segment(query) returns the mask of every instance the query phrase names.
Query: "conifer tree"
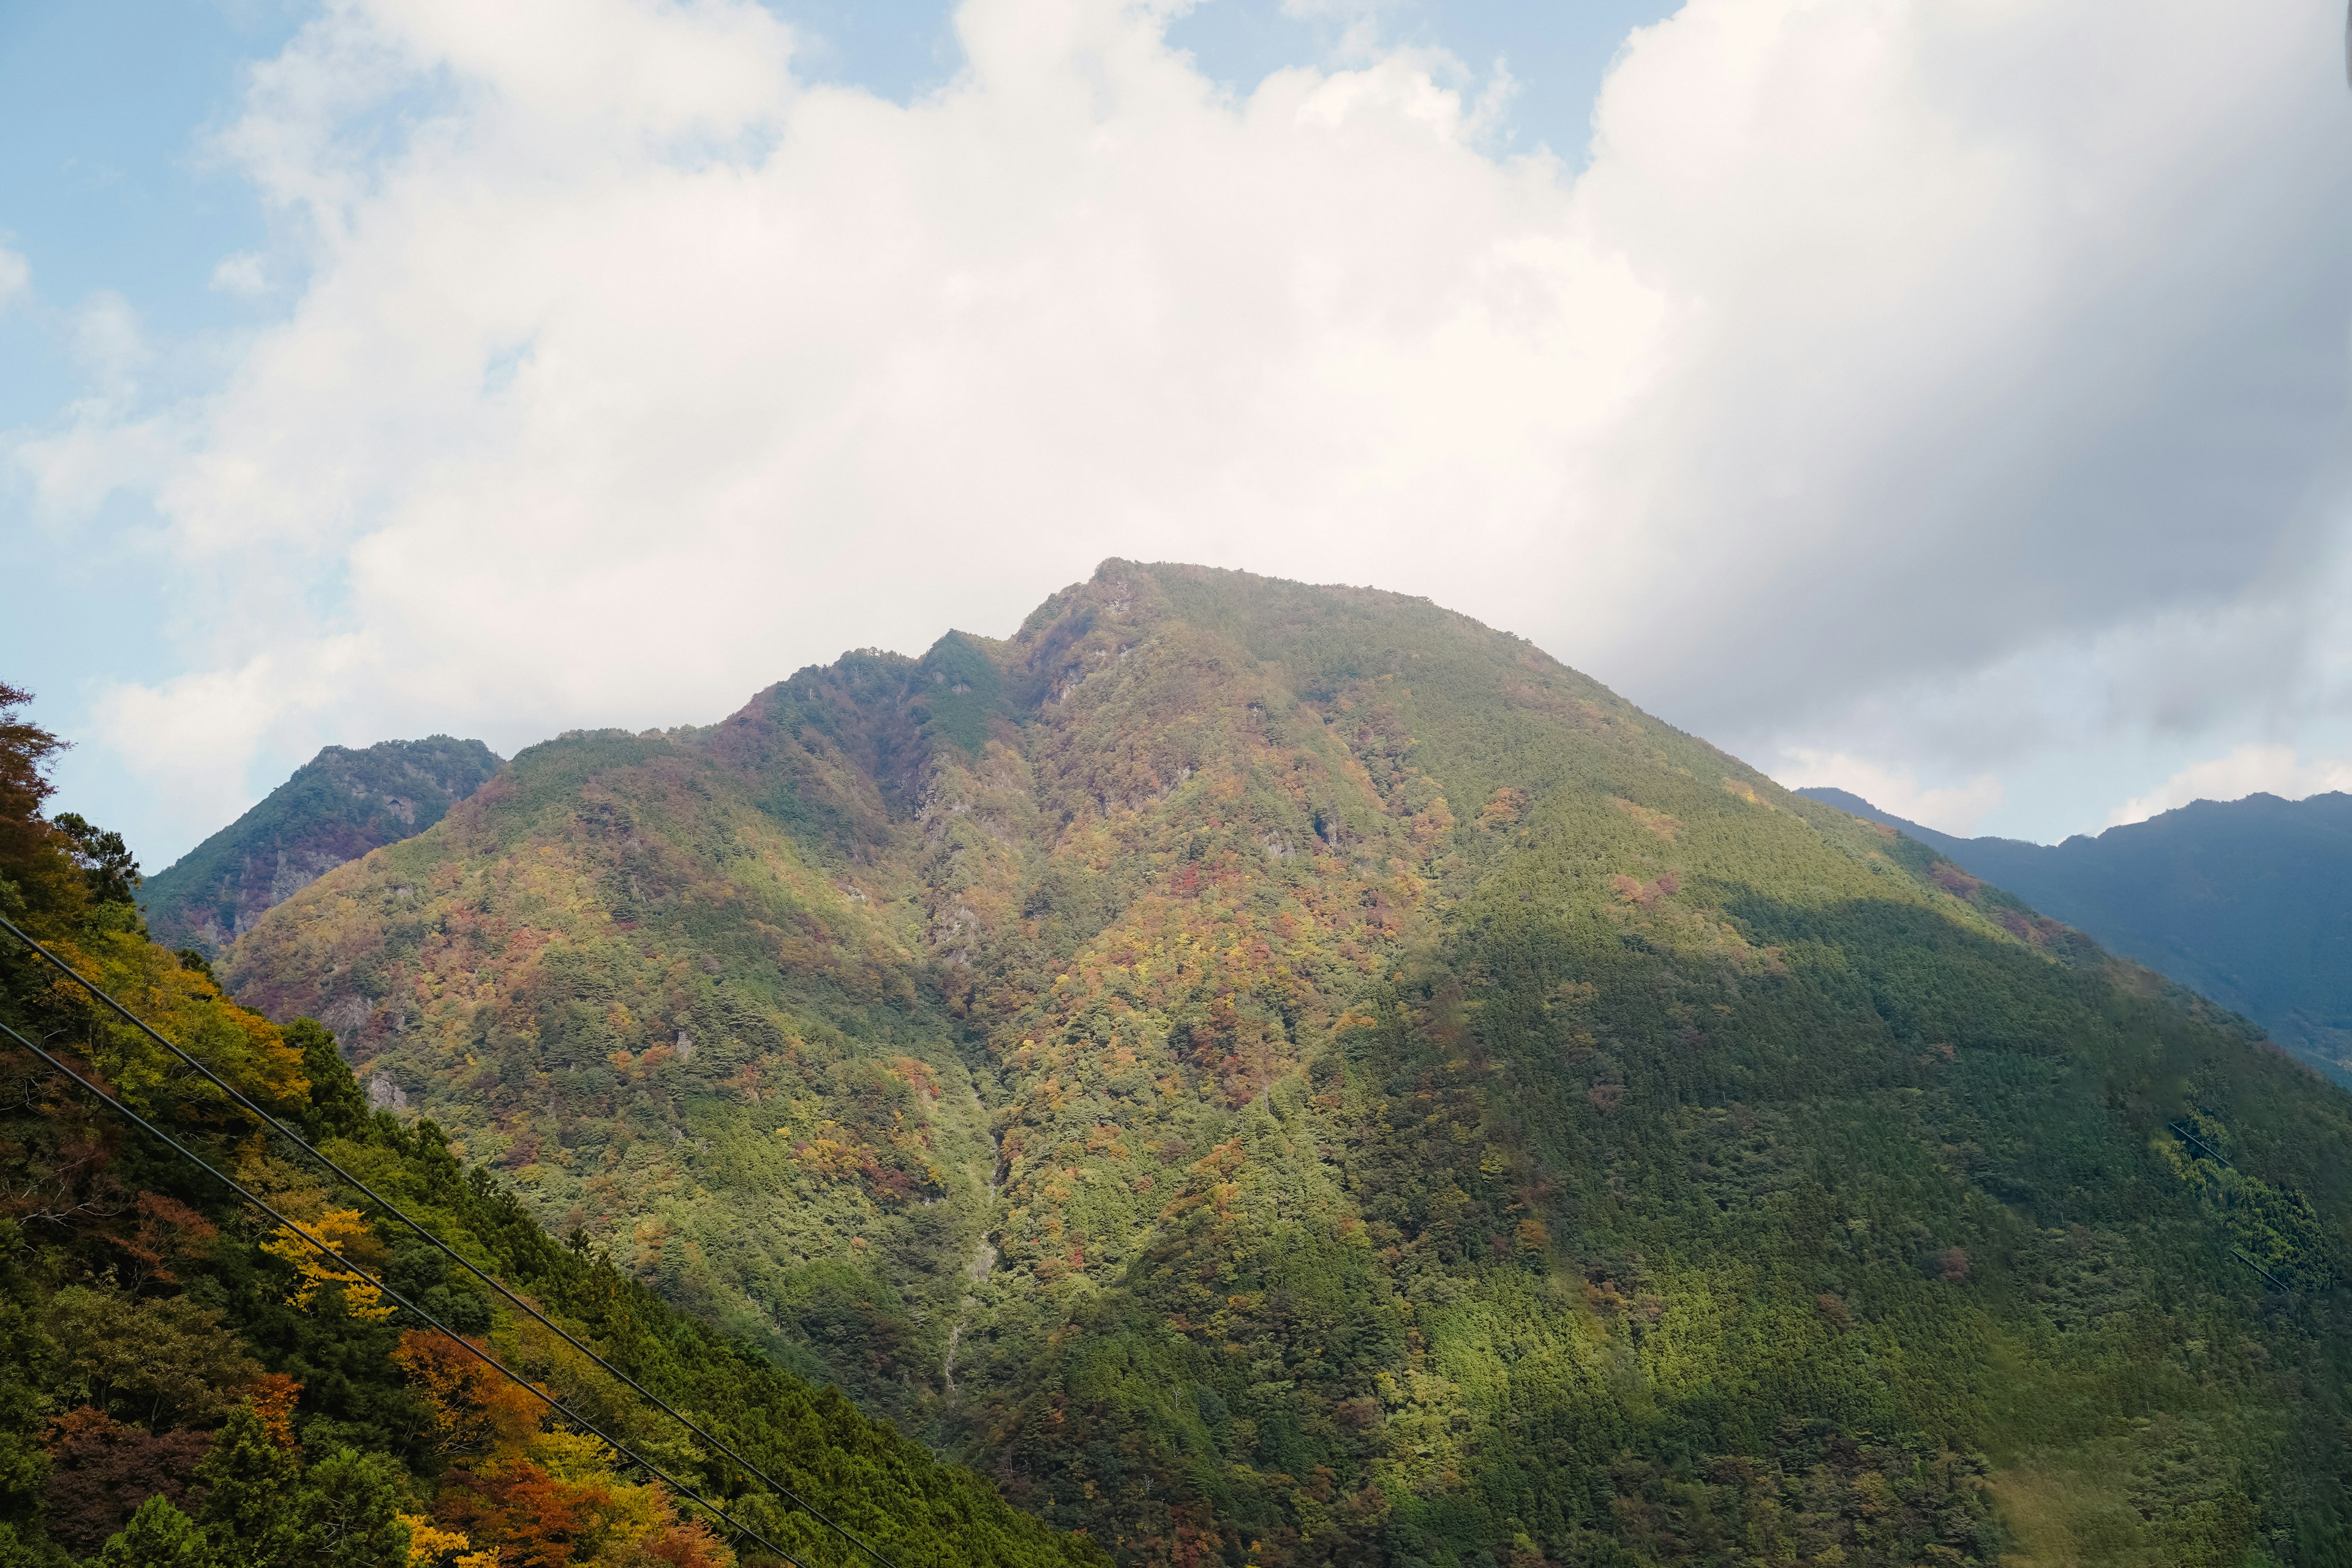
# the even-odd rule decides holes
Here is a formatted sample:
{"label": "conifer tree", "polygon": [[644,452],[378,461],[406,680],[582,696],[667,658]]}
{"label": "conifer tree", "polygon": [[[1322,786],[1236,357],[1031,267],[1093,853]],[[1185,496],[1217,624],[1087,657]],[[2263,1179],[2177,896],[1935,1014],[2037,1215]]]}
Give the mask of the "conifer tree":
{"label": "conifer tree", "polygon": [[210,1453],[195,1470],[195,1479],[210,1491],[200,1514],[210,1538],[217,1568],[276,1568],[299,1561],[296,1550],[299,1531],[296,1490],[300,1468],[295,1455],[274,1441],[263,1422],[249,1406],[239,1406],[222,1426]]}
{"label": "conifer tree", "polygon": [[310,1468],[298,1502],[299,1540],[292,1561],[314,1568],[397,1568],[407,1561],[409,1530],[397,1517],[404,1492],[399,1465],[384,1454],[361,1454],[344,1447]]}

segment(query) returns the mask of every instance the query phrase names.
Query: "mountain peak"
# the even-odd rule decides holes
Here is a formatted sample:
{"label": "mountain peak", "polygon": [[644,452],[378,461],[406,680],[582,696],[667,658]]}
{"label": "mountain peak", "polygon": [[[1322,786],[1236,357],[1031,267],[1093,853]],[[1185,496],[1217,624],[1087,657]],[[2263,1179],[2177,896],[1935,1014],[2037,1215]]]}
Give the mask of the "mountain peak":
{"label": "mountain peak", "polygon": [[[1089,1531],[1128,1563],[1586,1562],[1699,1548],[1724,1520],[1780,1521],[1804,1556],[1994,1563],[2000,1497],[2049,1498],[2037,1552],[2112,1528],[2155,1559],[2210,1484],[2242,1532],[2282,1528],[2345,1468],[2343,1346],[2263,1307],[2273,1280],[2325,1296],[2352,1185],[2352,1113],[2234,1024],[1992,889],[1921,845],[1803,800],[1516,638],[1421,598],[1115,560],[1047,600],[1003,642],[950,633],[919,658],[865,653],[794,673],[717,725],[660,740],[585,737],[532,749],[432,830],[332,873],[265,917],[228,957],[237,994],[273,1011],[331,1015],[363,1074],[399,1089],[559,1226],[582,1229],[646,1281],[995,1475],[1015,1501]],[[2163,1433],[2073,1414],[2134,1407],[2153,1377],[2170,1392]],[[2256,1346],[2158,1370],[2137,1346]],[[2226,1200],[2227,1181],[2262,1184],[2260,1206]]]}

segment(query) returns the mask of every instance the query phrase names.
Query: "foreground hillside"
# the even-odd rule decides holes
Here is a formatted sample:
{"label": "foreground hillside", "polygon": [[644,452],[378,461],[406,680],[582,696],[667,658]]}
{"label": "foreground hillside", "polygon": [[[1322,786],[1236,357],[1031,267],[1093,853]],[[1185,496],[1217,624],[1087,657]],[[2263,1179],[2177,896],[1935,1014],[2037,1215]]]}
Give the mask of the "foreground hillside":
{"label": "foreground hillside", "polygon": [[139,900],[150,931],[160,943],[213,956],[268,910],[325,872],[379,847],[428,828],[496,772],[500,761],[479,742],[436,736],[415,742],[385,742],[362,750],[330,745],[242,816],[146,882]]}
{"label": "foreground hillside", "polygon": [[430,1110],[552,1224],[585,1226],[644,1278],[990,1468],[1013,1497],[1139,1563],[2339,1562],[2347,1549],[2345,1255],[2352,1103],[2180,993],[1901,839],[1790,794],[1507,636],[1399,596],[1117,562],[1045,604],[1005,643],[952,634],[919,660],[866,654],[793,677],[712,729],[575,736],[534,749],[432,831],[321,878],[238,942],[227,973],[244,1000],[331,1019],[378,1096]]}
{"label": "foreground hillside", "polygon": [[[103,1111],[51,1068],[0,1036],[0,1564],[19,1568],[84,1562],[119,1568],[718,1568],[778,1562],[746,1542],[740,1553],[683,1500],[481,1369],[464,1351],[234,1201],[190,1163]],[[1077,1568],[1100,1553],[1007,1507],[989,1486],[667,1306],[580,1238],[560,1245],[481,1170],[460,1163],[433,1124],[371,1113],[327,1031],[306,1020],[283,1029],[225,1000],[205,973],[145,939],[121,879],[40,817],[39,731],[9,721],[20,694],[0,686],[0,913],[40,936],[228,1079],[277,1113],[768,1474],[860,1533],[902,1567],[943,1562]],[[426,1247],[256,1131],[230,1103],[0,934],[0,1022],[63,1055],[351,1258],[812,1566],[850,1560],[843,1544]]]}
{"label": "foreground hillside", "polygon": [[2352,1083],[2352,796],[2335,792],[2291,802],[2263,793],[2226,804],[2202,800],[2149,819],[2049,846],[1994,837],[1960,838],[1889,816],[1847,792],[1822,788],[1800,793],[1901,830],[2053,917],[2080,927],[2105,945],[2257,1021],[2284,1047],[2341,1083]]}

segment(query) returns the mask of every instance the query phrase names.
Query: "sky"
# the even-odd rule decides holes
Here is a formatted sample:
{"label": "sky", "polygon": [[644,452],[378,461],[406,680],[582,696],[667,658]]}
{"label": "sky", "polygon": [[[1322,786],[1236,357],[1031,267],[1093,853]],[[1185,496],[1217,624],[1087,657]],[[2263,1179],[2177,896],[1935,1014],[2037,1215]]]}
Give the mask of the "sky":
{"label": "sky", "polygon": [[33,716],[72,739],[57,804],[120,828],[154,870],[235,816],[321,746],[447,731],[511,752],[568,728],[710,722],[792,669],[866,645],[919,652],[950,626],[996,636],[1106,556],[1183,560],[1423,595],[1507,628],[1791,784],[1838,784],[1937,828],[2053,840],[2204,798],[2352,787],[2351,106],[2335,0],[777,0],[19,1],[0,8],[0,679],[37,692]]}

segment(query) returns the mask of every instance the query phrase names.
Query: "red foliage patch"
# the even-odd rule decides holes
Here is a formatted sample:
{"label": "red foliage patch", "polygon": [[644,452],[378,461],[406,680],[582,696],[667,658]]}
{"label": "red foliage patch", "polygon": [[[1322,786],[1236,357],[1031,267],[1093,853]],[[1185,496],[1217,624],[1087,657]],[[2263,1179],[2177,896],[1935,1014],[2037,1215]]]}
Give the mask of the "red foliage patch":
{"label": "red foliage patch", "polygon": [[156,1435],[142,1427],[119,1423],[95,1408],[84,1406],[52,1419],[39,1439],[52,1464],[42,1491],[48,1533],[77,1556],[94,1553],[147,1498],[161,1493],[177,1506],[189,1506],[190,1477],[213,1443],[210,1432],[183,1431]]}

